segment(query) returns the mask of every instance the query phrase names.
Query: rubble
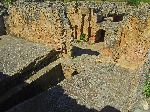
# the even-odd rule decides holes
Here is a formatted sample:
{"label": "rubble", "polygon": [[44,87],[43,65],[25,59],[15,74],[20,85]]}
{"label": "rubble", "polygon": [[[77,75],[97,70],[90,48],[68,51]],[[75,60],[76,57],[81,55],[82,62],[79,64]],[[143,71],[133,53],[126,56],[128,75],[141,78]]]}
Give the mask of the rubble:
{"label": "rubble", "polygon": [[[67,3],[57,2],[46,2],[42,3],[34,2],[17,2],[17,4],[11,6],[8,11],[9,15],[7,21],[7,32],[18,37],[21,37],[31,41],[39,43],[43,43],[47,45],[54,45],[55,49],[61,51],[65,54],[64,57],[71,56],[72,45],[74,40],[80,40],[81,36],[85,35],[85,40],[90,43],[105,43],[100,50],[103,51],[103,49],[108,49],[111,55],[107,56],[103,55],[104,59],[99,60],[105,60],[105,58],[112,57],[112,62],[116,62],[123,67],[129,68],[128,67],[131,63],[134,67],[130,69],[135,69],[143,63],[145,59],[145,56],[150,44],[150,41],[148,33],[149,27],[149,12],[147,4],[141,7],[128,6],[124,3],[111,3],[107,2],[103,3],[95,4],[87,2],[88,3],[78,2]],[[136,64],[134,60],[139,60]],[[137,54],[138,51],[142,53]],[[131,27],[133,29],[127,29]],[[142,16],[140,15],[142,11]],[[129,52],[125,54],[125,52]],[[139,45],[136,44],[139,43]]]}
{"label": "rubble", "polygon": [[[55,2],[32,2],[18,1],[8,7],[8,15],[5,22],[8,35],[0,38],[0,51],[2,54],[0,57],[0,73],[2,74],[0,78],[0,88],[2,88],[0,92],[1,98],[0,105],[6,105],[5,110],[11,109],[8,112],[14,112],[19,111],[24,112],[28,112],[32,110],[38,112],[44,111],[46,112],[50,111],[54,112],[67,111],[82,111],[93,112],[99,111],[110,106],[122,112],[133,111],[133,107],[137,107],[136,103],[142,99],[142,85],[144,81],[144,77],[148,74],[149,64],[148,57],[149,59],[150,39],[150,15],[149,4],[144,3],[137,6],[132,6],[128,5],[124,2],[69,2],[65,3],[57,1]],[[32,89],[36,91],[30,92],[34,94],[28,94]],[[16,105],[16,107],[10,109],[10,108]],[[8,84],[12,82],[12,86]],[[20,96],[16,100],[16,96]],[[148,101],[146,106],[150,104]],[[16,104],[10,103],[15,102]]]}
{"label": "rubble", "polygon": [[[13,37],[9,35],[4,35],[6,36],[1,36],[0,45],[0,86],[1,92],[0,90],[0,95],[4,94],[10,89],[18,85],[23,81],[25,80],[33,74],[54,60],[57,59],[57,55],[58,53],[51,47],[46,46],[41,44],[38,44],[26,41],[26,40]],[[1,99],[2,101],[2,98]]]}

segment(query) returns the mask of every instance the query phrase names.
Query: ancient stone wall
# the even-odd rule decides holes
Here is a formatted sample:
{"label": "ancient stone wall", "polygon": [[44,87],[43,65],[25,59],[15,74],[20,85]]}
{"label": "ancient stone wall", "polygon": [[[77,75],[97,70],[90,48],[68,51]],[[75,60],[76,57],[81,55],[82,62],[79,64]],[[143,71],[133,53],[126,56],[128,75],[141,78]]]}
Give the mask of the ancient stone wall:
{"label": "ancient stone wall", "polygon": [[[150,39],[147,31],[149,27],[148,23],[149,24],[148,20],[144,22],[139,20],[139,19],[135,17],[131,17],[123,28],[122,27],[120,42],[118,48],[120,51],[120,56],[118,62],[120,64],[123,66],[128,67],[134,67],[132,68],[139,66],[137,65],[142,65],[147,56],[148,47],[149,49],[150,47]],[[142,24],[143,26],[143,28],[139,28],[141,27]]]}
{"label": "ancient stone wall", "polygon": [[149,19],[148,17],[145,21],[135,16],[129,16],[128,20],[127,20],[117,32],[116,37],[118,37],[118,38],[113,46],[110,46],[108,43],[108,46],[103,48],[101,51],[102,51],[102,55],[101,60],[103,62],[107,62],[108,60],[112,62],[114,62],[123,67],[131,69],[135,69],[144,64],[144,63],[148,56],[148,49],[150,48],[150,44],[149,27]]}
{"label": "ancient stone wall", "polygon": [[[66,24],[62,23],[64,22],[63,18],[61,18],[60,12],[63,11],[62,7],[58,5],[56,6],[54,5],[50,6],[50,4],[43,4],[37,3],[31,2],[33,3],[28,2],[24,3],[20,3],[13,5],[9,7],[9,15],[7,21],[7,32],[18,37],[21,37],[33,42],[42,43],[54,46],[56,49],[61,51],[61,50],[65,49],[66,44],[69,44],[69,41],[71,41],[71,31],[70,27],[67,22]],[[64,40],[68,40],[67,42]],[[68,25],[68,27],[66,26],[65,25]],[[69,33],[69,37],[68,35]]]}
{"label": "ancient stone wall", "polygon": [[63,49],[65,53],[71,50],[71,41],[72,43],[73,39],[77,39],[80,40],[81,35],[85,34],[85,40],[95,43],[96,41],[96,36],[98,29],[99,31],[99,26],[96,21],[98,20],[97,15],[94,8],[88,5],[90,4],[86,3],[79,3],[73,2],[69,4],[65,4],[60,2],[47,2],[43,3],[33,2],[18,2],[13,5],[10,6],[8,11],[9,15],[6,24],[7,22],[7,32],[18,37],[21,37],[34,42],[38,42],[54,46],[56,49],[62,51]]}
{"label": "ancient stone wall", "polygon": [[42,43],[54,46],[56,50],[62,51],[66,54],[71,55],[72,43],[75,39],[79,40],[84,33],[85,39],[89,43],[95,43],[99,42],[104,43],[100,50],[102,55],[100,60],[103,62],[113,62],[117,63],[122,66],[129,68],[132,64],[133,69],[142,64],[146,58],[147,54],[148,48],[150,48],[150,12],[148,4],[142,4],[137,7],[130,6],[123,2],[121,3],[100,2],[99,4],[92,2],[73,2],[69,3],[55,2],[46,2],[42,3],[32,2],[19,2],[15,4],[10,6],[9,10],[9,15],[7,21],[7,32],[10,34],[18,36],[16,37],[21,37],[34,42]]}
{"label": "ancient stone wall", "polygon": [[96,32],[99,28],[99,27],[96,22],[97,17],[98,16],[94,15],[93,10],[95,9],[93,9],[89,6],[86,4],[81,4],[83,5],[76,3],[67,7],[67,11],[68,17],[71,23],[73,30],[73,34],[74,38],[80,40],[80,36],[83,34],[85,34],[85,36],[86,40],[88,40],[92,38],[90,37],[95,37]]}

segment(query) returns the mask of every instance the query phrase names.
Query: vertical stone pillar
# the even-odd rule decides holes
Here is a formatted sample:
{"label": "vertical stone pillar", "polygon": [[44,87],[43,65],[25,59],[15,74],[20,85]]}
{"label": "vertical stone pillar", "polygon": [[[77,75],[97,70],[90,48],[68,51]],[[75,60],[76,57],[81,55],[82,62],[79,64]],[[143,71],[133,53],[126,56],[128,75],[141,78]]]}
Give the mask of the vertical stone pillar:
{"label": "vertical stone pillar", "polygon": [[[91,29],[91,37],[89,39],[91,43],[95,43],[96,39],[96,33],[99,29],[99,27],[97,23],[96,24],[97,18],[96,14],[95,16],[94,14],[95,13],[91,13],[91,19],[90,23]],[[94,9],[91,9],[91,12],[93,12]]]}

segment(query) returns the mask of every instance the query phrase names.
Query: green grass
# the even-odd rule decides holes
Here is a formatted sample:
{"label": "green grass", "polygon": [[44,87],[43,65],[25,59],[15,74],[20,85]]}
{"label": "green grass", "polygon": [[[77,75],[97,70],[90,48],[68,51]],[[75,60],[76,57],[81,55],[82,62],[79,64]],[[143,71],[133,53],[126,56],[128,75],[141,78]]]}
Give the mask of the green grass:
{"label": "green grass", "polygon": [[149,69],[149,73],[146,77],[146,80],[144,84],[144,91],[143,91],[146,96],[146,97],[150,97],[150,71]]}
{"label": "green grass", "polygon": [[147,96],[145,97],[150,97],[150,81],[146,81],[144,87],[144,94]]}
{"label": "green grass", "polygon": [[3,0],[3,2],[8,3],[10,3],[14,1],[12,0]]}
{"label": "green grass", "polygon": [[[137,5],[141,3],[139,2],[150,3],[150,0],[91,0],[94,1],[98,1],[96,2],[100,1],[104,1],[115,2],[126,2],[130,5]],[[65,2],[78,1],[92,1],[90,0],[59,0]],[[44,0],[47,1],[57,1],[55,0]]]}
{"label": "green grass", "polygon": [[139,2],[150,3],[150,0],[127,0],[128,4],[133,5],[137,5],[141,3]]}
{"label": "green grass", "polygon": [[81,34],[80,37],[81,42],[82,41],[86,41],[86,35],[85,34]]}
{"label": "green grass", "polygon": [[127,3],[131,5],[136,5],[140,4],[141,0],[127,0]]}
{"label": "green grass", "polygon": [[2,0],[2,2],[6,4],[10,4],[16,0]]}

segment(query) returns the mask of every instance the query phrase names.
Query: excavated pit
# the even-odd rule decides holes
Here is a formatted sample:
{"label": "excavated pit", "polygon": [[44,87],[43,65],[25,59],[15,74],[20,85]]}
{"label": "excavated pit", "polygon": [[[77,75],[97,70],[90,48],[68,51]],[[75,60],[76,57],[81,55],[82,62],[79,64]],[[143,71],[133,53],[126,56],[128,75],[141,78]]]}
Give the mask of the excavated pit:
{"label": "excavated pit", "polygon": [[[55,2],[43,2],[39,3],[33,2],[16,2],[16,4],[10,5],[8,10],[9,14],[6,21],[7,34],[14,35],[19,38],[23,38],[26,40],[31,41],[35,43],[41,43],[51,47],[61,52],[55,52],[51,53],[47,53],[45,57],[39,56],[30,62],[27,66],[22,69],[18,71],[10,77],[6,74],[0,71],[0,78],[4,80],[0,80],[0,111],[5,111],[43,92],[52,87],[56,86],[57,84],[65,79],[69,79],[73,76],[80,73],[80,72],[85,70],[81,67],[89,66],[92,62],[91,68],[96,63],[108,63],[115,64],[128,70],[137,70],[141,66],[142,66],[147,58],[147,52],[150,47],[150,14],[146,4],[144,8],[142,7],[132,7],[124,5],[120,3],[103,3],[98,4],[98,6],[91,3],[74,2],[67,4],[59,2],[56,5]],[[84,58],[80,60],[80,58],[86,56],[88,57],[90,54],[92,61],[85,58],[86,63],[82,63],[82,61]],[[69,57],[75,57],[74,61],[78,58],[81,62],[77,62],[76,65]],[[135,74],[135,83],[138,85],[139,78]],[[62,57],[60,59],[60,63],[56,55],[62,53]],[[81,40],[78,46],[74,46],[76,40]],[[66,63],[61,60],[71,60],[69,63]],[[85,42],[80,38],[84,35]],[[106,110],[112,107],[106,106]],[[130,82],[134,85],[134,80]],[[109,7],[110,8],[106,8],[105,5]],[[143,18],[140,17],[142,13]],[[3,60],[2,55],[0,59]],[[99,69],[94,72],[100,71]],[[17,47],[13,48],[17,50]],[[2,61],[4,64],[6,63]],[[4,49],[5,47],[1,48]]]}
{"label": "excavated pit", "polygon": [[[64,76],[61,64],[59,64],[57,65],[48,72],[42,75],[41,77],[29,84],[28,84],[25,82],[19,85],[24,85],[24,87],[22,87],[20,91],[18,91],[14,94],[10,96],[11,97],[5,96],[8,97],[6,100],[0,102],[0,110],[1,112],[5,111],[18,104],[24,101],[37,95],[53,86],[57,85],[60,81],[64,80],[65,77]],[[1,101],[3,97],[4,99],[4,96],[2,96]],[[5,94],[7,94],[6,92]],[[16,89],[17,91],[17,88]]]}
{"label": "excavated pit", "polygon": [[59,56],[60,52],[58,52],[47,46],[40,44],[29,42],[23,39],[16,38],[9,35],[4,35],[6,36],[1,36],[0,45],[0,54],[1,52],[0,61],[0,65],[1,63],[0,70],[0,111],[2,112],[8,110],[14,106],[23,102],[35,96],[56,85],[66,78],[70,77],[77,74],[79,73],[75,70],[67,67],[68,66],[64,63],[61,64],[61,61],[59,61]]}
{"label": "excavated pit", "polygon": [[6,35],[6,29],[4,21],[4,17],[2,16],[0,16],[0,36],[5,35]]}
{"label": "excavated pit", "polygon": [[23,69],[21,72],[22,73],[17,73],[10,77],[11,76],[5,75],[7,77],[5,78],[4,79],[0,81],[0,89],[1,87],[0,95],[2,95],[3,94],[11,88],[16,86],[23,82],[23,81],[27,79],[35,73],[41,69],[46,66],[50,63],[56,60],[57,59],[57,55],[59,54],[55,53],[49,53],[48,55],[37,63],[35,62],[30,63],[29,65],[24,68]]}
{"label": "excavated pit", "polygon": [[[32,97],[37,95],[51,87],[56,85],[65,78],[64,73],[65,72],[62,67],[61,63],[59,61],[57,62],[60,52],[58,52],[54,50],[50,47],[40,44],[29,42],[23,39],[16,38],[9,35],[4,35],[6,36],[1,36],[0,45],[0,97],[0,110],[1,112],[5,111],[18,104]],[[75,72],[73,72],[73,75],[75,75]]]}

